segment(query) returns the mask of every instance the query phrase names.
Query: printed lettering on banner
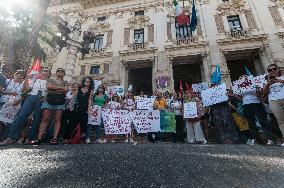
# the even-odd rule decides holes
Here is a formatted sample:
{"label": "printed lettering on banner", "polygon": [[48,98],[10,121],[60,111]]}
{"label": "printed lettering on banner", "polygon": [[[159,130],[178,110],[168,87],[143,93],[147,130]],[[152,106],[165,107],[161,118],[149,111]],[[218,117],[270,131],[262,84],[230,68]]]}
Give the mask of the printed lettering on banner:
{"label": "printed lettering on banner", "polygon": [[20,104],[16,106],[13,106],[14,100],[12,97],[8,102],[5,103],[0,111],[0,121],[3,122],[8,123],[12,123],[16,117],[16,116],[20,110],[21,106]]}
{"label": "printed lettering on banner", "polygon": [[278,83],[274,83],[276,84],[272,84],[270,87],[269,100],[277,100],[284,99],[284,84]]}
{"label": "printed lettering on banner", "polygon": [[216,86],[212,88],[206,89],[208,90],[201,91],[201,95],[203,104],[204,107],[214,105],[212,104],[217,104],[226,101],[228,101],[228,96],[226,95],[227,91],[226,90],[226,86],[224,82],[223,84]]}
{"label": "printed lettering on banner", "polygon": [[155,98],[146,98],[138,97],[137,100],[137,109],[140,110],[152,110],[154,105]]}
{"label": "printed lettering on banner", "polygon": [[131,132],[131,119],[129,115],[129,111],[125,110],[116,110],[104,109],[102,112],[103,121],[104,125],[105,134],[127,134]]}
{"label": "printed lettering on banner", "polygon": [[111,100],[108,104],[111,109],[117,109],[121,107],[121,104],[118,102],[112,101]]}
{"label": "printed lettering on banner", "polygon": [[195,102],[187,102],[189,103],[185,103],[184,106],[184,118],[194,118],[198,117],[197,107],[197,103]]}
{"label": "printed lettering on banner", "polygon": [[267,74],[263,75],[262,75],[254,77],[256,86],[260,86],[258,87],[263,88],[266,83],[267,85],[267,80],[265,78]]}
{"label": "printed lettering on banner", "polygon": [[112,86],[108,87],[108,91],[107,89],[108,96],[112,97],[115,93],[116,94],[119,96],[123,96],[124,94],[124,86]]}
{"label": "printed lettering on banner", "polygon": [[100,125],[101,123],[101,107],[96,105],[92,106],[91,110],[88,115],[88,124],[93,125]]}
{"label": "printed lettering on banner", "polygon": [[241,94],[245,92],[250,91],[256,90],[255,80],[253,76],[247,76],[243,77],[243,78],[232,83],[232,88],[234,93],[237,94]]}
{"label": "printed lettering on banner", "polygon": [[98,85],[99,87],[102,83],[102,81],[101,80],[94,80],[94,90],[95,92],[98,88]]}
{"label": "printed lettering on banner", "polygon": [[209,88],[208,83],[206,82],[202,82],[204,83],[193,84],[192,87],[193,92],[200,92]]}
{"label": "printed lettering on banner", "polygon": [[160,126],[160,111],[158,110],[135,110],[131,112],[130,111],[130,116],[135,128],[138,133],[159,132],[161,131]]}

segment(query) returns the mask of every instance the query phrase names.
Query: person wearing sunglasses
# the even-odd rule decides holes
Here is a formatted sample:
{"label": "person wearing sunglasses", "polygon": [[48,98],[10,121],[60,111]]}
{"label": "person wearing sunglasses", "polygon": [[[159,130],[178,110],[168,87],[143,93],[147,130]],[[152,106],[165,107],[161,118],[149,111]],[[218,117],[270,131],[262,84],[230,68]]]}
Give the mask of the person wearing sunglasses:
{"label": "person wearing sunglasses", "polygon": [[[263,96],[268,96],[269,107],[278,121],[279,127],[283,135],[284,135],[284,76],[281,72],[279,68],[276,64],[272,64],[267,67],[268,76],[267,83],[264,87],[263,90]],[[284,146],[283,140],[281,146]]]}

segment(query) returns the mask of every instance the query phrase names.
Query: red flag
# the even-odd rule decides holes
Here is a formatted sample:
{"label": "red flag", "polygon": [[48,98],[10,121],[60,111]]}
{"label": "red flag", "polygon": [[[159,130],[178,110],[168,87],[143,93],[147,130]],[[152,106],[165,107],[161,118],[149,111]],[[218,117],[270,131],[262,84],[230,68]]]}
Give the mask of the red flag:
{"label": "red flag", "polygon": [[190,84],[189,86],[188,83],[186,83],[186,92],[188,92],[192,93],[192,85]]}
{"label": "red flag", "polygon": [[41,69],[41,65],[39,64],[41,64],[41,60],[38,58],[37,57],[34,61],[34,63],[31,69],[28,74],[38,74],[39,73]]}

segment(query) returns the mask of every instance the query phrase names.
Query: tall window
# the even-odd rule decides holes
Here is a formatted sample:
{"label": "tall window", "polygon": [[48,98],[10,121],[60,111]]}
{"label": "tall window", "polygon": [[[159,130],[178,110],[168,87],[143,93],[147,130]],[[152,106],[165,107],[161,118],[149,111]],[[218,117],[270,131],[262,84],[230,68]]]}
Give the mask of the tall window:
{"label": "tall window", "polygon": [[140,44],[144,43],[144,29],[140,29],[138,30],[134,30],[134,43],[136,44]]}
{"label": "tall window", "polygon": [[98,17],[98,22],[104,22],[106,19],[106,17],[104,16],[102,17]]}
{"label": "tall window", "polygon": [[90,70],[90,74],[92,75],[96,75],[100,74],[100,66],[92,66]]}
{"label": "tall window", "polygon": [[231,16],[227,17],[229,25],[231,32],[234,31],[238,31],[242,30],[242,27],[240,19],[238,15],[234,16]]}
{"label": "tall window", "polygon": [[144,11],[137,11],[136,13],[135,11],[135,16],[144,16]]}
{"label": "tall window", "polygon": [[102,49],[103,43],[103,39],[104,35],[98,35],[97,37],[96,35],[95,42],[95,49],[97,50]]}
{"label": "tall window", "polygon": [[190,37],[191,33],[190,32],[190,28],[189,24],[180,26],[178,24],[176,20],[175,24],[176,34],[176,38],[179,39],[185,39],[189,37]]}

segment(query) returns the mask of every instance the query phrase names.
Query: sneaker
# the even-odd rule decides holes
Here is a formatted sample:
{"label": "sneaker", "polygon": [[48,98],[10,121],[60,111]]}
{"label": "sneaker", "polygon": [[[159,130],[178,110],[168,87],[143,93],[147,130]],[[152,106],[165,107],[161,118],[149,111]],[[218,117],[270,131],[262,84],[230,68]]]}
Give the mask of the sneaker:
{"label": "sneaker", "polygon": [[22,138],[20,138],[17,142],[17,144],[23,145],[25,140]]}
{"label": "sneaker", "polygon": [[127,139],[123,142],[128,143],[129,143],[129,140]]}
{"label": "sneaker", "polygon": [[252,139],[250,144],[248,145],[256,145],[256,140],[254,139]]}
{"label": "sneaker", "polygon": [[284,143],[283,142],[280,146],[284,147]]}
{"label": "sneaker", "polygon": [[202,144],[206,145],[208,143],[205,139],[205,142],[204,140]]}
{"label": "sneaker", "polygon": [[246,143],[248,145],[250,145],[252,140],[250,139],[248,139]]}
{"label": "sneaker", "polygon": [[91,142],[90,138],[88,138],[85,140],[85,144],[91,144]]}
{"label": "sneaker", "polygon": [[104,142],[100,139],[98,139],[94,142],[100,144]]}
{"label": "sneaker", "polygon": [[104,139],[103,138],[102,143],[107,143],[107,141],[108,140]]}
{"label": "sneaker", "polygon": [[271,140],[268,140],[267,145],[270,146],[274,144],[275,143]]}

